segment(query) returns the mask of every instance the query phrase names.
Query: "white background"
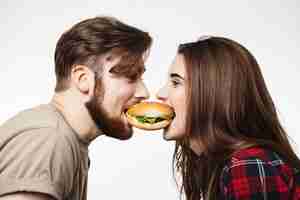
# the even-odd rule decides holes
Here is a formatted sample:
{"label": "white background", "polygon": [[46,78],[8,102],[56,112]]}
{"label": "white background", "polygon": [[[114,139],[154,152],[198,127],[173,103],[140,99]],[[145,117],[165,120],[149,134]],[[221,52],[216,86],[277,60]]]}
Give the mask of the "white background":
{"label": "white background", "polygon": [[[300,59],[299,18],[300,4],[298,0],[283,0],[261,1],[257,0],[223,1],[165,1],[143,0],[69,1],[65,0],[39,1],[0,0],[0,89],[1,93],[0,104],[0,124],[21,110],[42,103],[47,103],[52,96],[55,83],[54,66],[54,50],[57,41],[62,32],[81,20],[98,15],[112,15],[125,22],[150,32],[154,39],[154,44],[147,65],[147,70],[144,78],[149,87],[150,91],[154,94],[161,85],[166,75],[167,69],[173,58],[178,44],[184,42],[195,40],[201,35],[215,35],[229,37],[243,44],[254,54],[261,66],[263,74],[280,115],[283,124],[293,141],[299,156],[300,132],[299,122],[300,106],[299,84],[300,72]],[[135,136],[130,140],[125,142],[103,137],[98,138],[90,147],[91,167],[89,175],[88,199],[128,199],[133,200],[178,199],[178,193],[172,177],[171,163],[174,144],[162,140],[160,131],[153,133],[136,130]]]}

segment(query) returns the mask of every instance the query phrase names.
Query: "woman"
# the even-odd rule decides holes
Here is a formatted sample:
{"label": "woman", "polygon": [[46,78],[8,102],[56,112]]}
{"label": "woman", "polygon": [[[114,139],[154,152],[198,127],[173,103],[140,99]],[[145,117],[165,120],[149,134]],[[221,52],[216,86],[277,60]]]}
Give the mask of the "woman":
{"label": "woman", "polygon": [[290,144],[286,133],[279,122],[274,105],[265,83],[259,67],[255,59],[247,49],[236,42],[229,39],[218,37],[206,37],[194,42],[180,45],[177,55],[169,70],[169,76],[167,84],[157,93],[158,98],[174,108],[176,115],[171,125],[164,130],[164,139],[169,140],[176,140],[176,146],[173,160],[174,170],[178,170],[181,174],[181,193],[185,194],[187,200],[216,199],[300,199],[300,177],[299,172],[300,162]]}

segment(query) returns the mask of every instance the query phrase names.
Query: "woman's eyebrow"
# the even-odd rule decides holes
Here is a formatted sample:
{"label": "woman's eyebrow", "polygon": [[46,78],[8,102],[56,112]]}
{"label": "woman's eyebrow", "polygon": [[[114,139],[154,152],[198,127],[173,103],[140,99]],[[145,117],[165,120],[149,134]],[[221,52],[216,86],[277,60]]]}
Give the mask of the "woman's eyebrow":
{"label": "woman's eyebrow", "polygon": [[184,78],[178,74],[176,73],[171,73],[170,76],[172,78],[178,78],[184,80]]}

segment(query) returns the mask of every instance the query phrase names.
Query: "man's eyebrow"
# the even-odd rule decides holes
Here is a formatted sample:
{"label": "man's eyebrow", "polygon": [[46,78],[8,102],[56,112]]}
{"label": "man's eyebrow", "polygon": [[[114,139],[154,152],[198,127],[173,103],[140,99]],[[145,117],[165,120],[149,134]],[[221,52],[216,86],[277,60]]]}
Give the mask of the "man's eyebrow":
{"label": "man's eyebrow", "polygon": [[171,73],[170,76],[172,78],[178,78],[184,80],[184,78],[178,74],[176,73]]}

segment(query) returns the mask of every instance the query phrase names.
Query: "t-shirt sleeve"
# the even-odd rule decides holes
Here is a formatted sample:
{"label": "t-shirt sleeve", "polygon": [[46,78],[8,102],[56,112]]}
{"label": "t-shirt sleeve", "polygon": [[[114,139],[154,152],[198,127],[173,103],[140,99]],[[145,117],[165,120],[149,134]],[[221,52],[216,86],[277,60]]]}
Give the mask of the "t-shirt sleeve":
{"label": "t-shirt sleeve", "polygon": [[0,196],[3,195],[18,192],[37,192],[47,194],[58,200],[64,199],[71,191],[73,183],[73,178],[75,171],[75,159],[71,145],[65,137],[59,133],[53,128],[37,128],[24,131],[16,135],[8,140],[5,145],[1,147],[0,152]]}
{"label": "t-shirt sleeve", "polygon": [[242,160],[235,163],[229,165],[225,167],[221,175],[220,180],[220,191],[223,199],[228,200],[237,200],[242,199],[247,200],[268,199],[277,200],[286,199],[289,194],[289,188],[287,184],[279,170],[274,166],[268,163],[266,163],[258,159],[249,160]]}

